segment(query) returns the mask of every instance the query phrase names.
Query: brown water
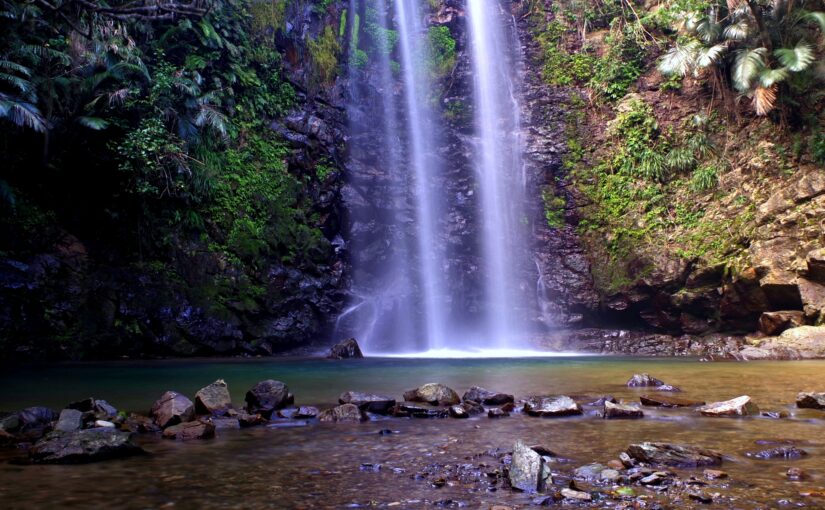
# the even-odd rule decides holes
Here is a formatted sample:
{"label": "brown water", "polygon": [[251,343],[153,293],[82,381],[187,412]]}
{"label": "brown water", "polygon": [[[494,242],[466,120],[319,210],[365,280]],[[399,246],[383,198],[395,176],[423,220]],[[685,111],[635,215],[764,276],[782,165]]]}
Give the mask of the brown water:
{"label": "brown water", "polygon": [[[498,360],[398,360],[374,359],[336,363],[324,360],[226,361],[87,364],[6,369],[0,377],[0,410],[42,404],[58,407],[91,394],[128,410],[144,410],[166,388],[189,393],[219,377],[226,379],[238,404],[244,391],[259,379],[276,377],[290,385],[299,404],[332,404],[340,392],[348,389],[396,394],[425,382],[441,381],[461,392],[473,384],[522,396],[530,394],[609,395],[635,402],[642,391],[623,386],[632,373],[647,372],[685,390],[680,396],[712,401],[750,394],[764,410],[788,410],[793,417],[781,420],[762,418],[732,419],[699,417],[689,410],[646,410],[643,421],[606,421],[598,418],[596,408],[586,408],[586,416],[563,419],[538,419],[517,414],[504,419],[437,420],[383,419],[360,424],[311,424],[295,428],[260,428],[223,432],[213,441],[179,443],[146,437],[139,439],[151,456],[80,466],[18,466],[7,463],[13,454],[0,452],[0,500],[3,508],[335,508],[374,506],[380,508],[432,508],[438,503],[485,509],[497,503],[516,508],[531,506],[536,496],[491,489],[483,474],[500,468],[498,459],[480,454],[496,449],[509,450],[517,439],[545,445],[572,462],[557,466],[561,477],[579,465],[592,462],[606,463],[633,442],[660,441],[692,444],[719,450],[727,455],[723,469],[732,475],[728,481],[714,482],[708,490],[719,493],[724,508],[825,508],[825,499],[804,498],[799,491],[825,487],[825,412],[796,409],[792,404],[798,390],[825,391],[825,362],[700,363],[694,360],[648,360],[594,357],[584,358]],[[755,442],[768,439],[793,439],[810,455],[798,460],[759,461],[744,457],[745,452],[768,448]],[[789,482],[784,474],[789,466],[800,466],[812,476],[804,482]],[[669,508],[701,507],[697,502],[672,502]],[[378,472],[362,470],[363,463],[381,464]],[[679,470],[680,475],[701,474],[701,470]],[[380,429],[393,429],[397,434],[379,436]],[[598,507],[611,508],[618,503],[606,500]]]}

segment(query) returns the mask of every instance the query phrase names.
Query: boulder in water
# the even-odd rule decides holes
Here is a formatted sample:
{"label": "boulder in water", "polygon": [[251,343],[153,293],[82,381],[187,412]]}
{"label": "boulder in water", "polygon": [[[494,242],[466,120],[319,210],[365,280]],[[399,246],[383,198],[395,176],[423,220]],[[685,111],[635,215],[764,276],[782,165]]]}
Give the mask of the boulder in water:
{"label": "boulder in water", "polygon": [[646,373],[641,374],[635,374],[627,381],[626,386],[631,387],[655,387],[664,386],[665,384],[662,380],[657,379]]}
{"label": "boulder in water", "polygon": [[174,439],[184,441],[199,439],[210,439],[215,437],[215,425],[209,421],[202,420],[181,423],[167,428],[163,432],[163,439]]}
{"label": "boulder in water", "polygon": [[544,462],[541,456],[531,448],[520,441],[515,444],[509,469],[509,479],[511,486],[515,489],[525,492],[532,492],[543,491],[547,485],[552,483],[552,479],[549,468]]}
{"label": "boulder in water", "polygon": [[186,396],[173,391],[167,391],[154,403],[151,409],[151,414],[158,426],[165,428],[176,425],[180,423],[192,421],[195,416],[194,404]]}
{"label": "boulder in water", "polygon": [[524,403],[524,411],[531,416],[548,417],[558,417],[576,415],[581,415],[583,412],[581,407],[571,398],[567,396],[547,396],[545,397],[531,397]]}
{"label": "boulder in water", "polygon": [[685,467],[715,466],[721,464],[723,459],[722,454],[711,450],[688,445],[680,445],[665,443],[654,443],[646,442],[639,444],[633,444],[629,446],[626,452],[628,456],[636,461],[658,466]]}
{"label": "boulder in water", "polygon": [[320,413],[318,408],[310,406],[300,406],[292,416],[292,418],[297,419],[309,419],[317,417]]}
{"label": "boulder in water", "polygon": [[364,357],[362,352],[355,338],[350,338],[333,345],[327,355],[327,358],[334,359],[359,359]]}
{"label": "boulder in water", "polygon": [[84,413],[86,412],[90,412],[94,413],[96,417],[115,417],[119,411],[105,400],[88,397],[90,398],[68,404],[67,408],[77,410]]}
{"label": "boulder in water", "polygon": [[195,396],[196,413],[204,414],[223,415],[232,407],[231,398],[226,382],[221,379],[219,379],[198,391]]}
{"label": "boulder in water", "polygon": [[609,402],[605,402],[603,414],[603,418],[608,419],[636,419],[643,418],[644,414],[642,410],[635,406],[620,404],[616,404]]}
{"label": "boulder in water", "polygon": [[802,457],[808,455],[807,451],[798,448],[794,446],[782,446],[771,449],[763,450],[755,452],[748,452],[744,455],[748,457],[766,460],[771,459],[797,459]]}
{"label": "boulder in water", "polygon": [[112,428],[92,428],[67,432],[55,431],[36,443],[29,452],[31,460],[36,463],[70,464],[75,463],[85,463],[130,456],[143,453],[143,450],[131,441],[131,434],[127,432],[122,432]]}
{"label": "boulder in water", "polygon": [[799,392],[796,398],[796,404],[798,408],[825,409],[825,393],[803,392]]}
{"label": "boulder in water", "polygon": [[320,413],[319,417],[319,421],[324,422],[345,422],[356,423],[368,420],[366,415],[355,404],[343,404],[331,409],[326,410]]}
{"label": "boulder in water", "polygon": [[473,386],[463,395],[462,400],[475,402],[486,405],[497,406],[515,402],[513,395],[488,390],[477,386]]}
{"label": "boulder in water", "polygon": [[457,393],[452,389],[440,383],[429,383],[404,393],[404,400],[412,402],[424,402],[433,405],[439,405],[446,406],[459,404],[461,401]]}
{"label": "boulder in water", "polygon": [[708,416],[758,416],[760,412],[758,407],[749,396],[742,396],[726,401],[712,403],[698,408],[697,411],[703,415]]}
{"label": "boulder in water", "polygon": [[272,380],[266,380],[258,383],[254,386],[246,393],[245,400],[247,404],[247,410],[253,414],[260,414],[268,419],[274,411],[289,405],[290,396],[288,387],[283,382]]}
{"label": "boulder in water", "polygon": [[454,405],[449,407],[449,413],[450,417],[460,419],[465,419],[470,417],[470,416],[466,409],[461,405]]}
{"label": "boulder in water", "polygon": [[350,403],[359,407],[362,411],[380,414],[388,414],[392,408],[396,405],[396,400],[392,397],[360,392],[349,391],[339,395],[339,404],[345,404]]}

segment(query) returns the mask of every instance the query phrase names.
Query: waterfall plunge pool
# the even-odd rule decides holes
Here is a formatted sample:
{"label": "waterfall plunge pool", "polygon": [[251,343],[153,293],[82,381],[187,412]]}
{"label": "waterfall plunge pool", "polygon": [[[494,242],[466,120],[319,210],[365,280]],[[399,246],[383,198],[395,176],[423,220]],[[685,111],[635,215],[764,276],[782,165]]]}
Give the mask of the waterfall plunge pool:
{"label": "waterfall plunge pool", "polygon": [[[496,459],[484,455],[510,450],[516,440],[548,446],[569,462],[557,465],[560,473],[591,462],[607,463],[633,442],[660,441],[691,444],[721,451],[727,456],[722,467],[731,477],[711,488],[729,502],[716,507],[752,509],[781,506],[780,499],[816,506],[816,500],[802,498],[799,492],[825,485],[824,412],[794,408],[796,392],[825,390],[825,361],[726,363],[702,363],[692,359],[650,359],[584,356],[549,358],[448,359],[369,358],[361,360],[290,359],[130,361],[6,367],[0,376],[0,410],[43,404],[59,409],[71,401],[90,396],[106,399],[120,409],[145,413],[160,393],[170,388],[189,395],[218,378],[226,379],[236,405],[241,405],[245,391],[260,379],[274,378],[286,382],[296,396],[296,405],[335,405],[338,394],[349,389],[400,396],[403,391],[427,382],[441,381],[461,393],[473,385],[515,394],[517,398],[532,394],[565,394],[585,400],[606,394],[635,403],[643,390],[624,386],[631,374],[647,372],[684,390],[679,396],[715,402],[748,393],[763,410],[788,411],[792,417],[780,420],[765,418],[728,419],[700,417],[693,410],[645,408],[642,420],[601,420],[596,407],[586,406],[583,417],[541,419],[515,413],[509,418],[489,419],[484,415],[466,420],[382,418],[359,424],[309,423],[304,427],[221,430],[214,440],[180,443],[142,435],[138,440],[151,455],[79,466],[17,466],[6,462],[18,454],[5,450],[0,453],[0,494],[5,508],[229,508],[348,508],[373,505],[379,508],[430,508],[461,504],[471,508],[488,508],[496,503],[518,509],[532,504],[537,496],[481,485],[462,466],[496,470]],[[800,459],[758,460],[745,457],[744,452],[766,448],[756,441],[791,440],[810,454]],[[783,475],[791,465],[805,469],[811,478],[802,482],[791,482]],[[676,469],[682,475],[702,476],[702,469]],[[678,508],[701,507],[697,502],[681,501]],[[388,429],[398,433],[382,436],[377,432]]]}

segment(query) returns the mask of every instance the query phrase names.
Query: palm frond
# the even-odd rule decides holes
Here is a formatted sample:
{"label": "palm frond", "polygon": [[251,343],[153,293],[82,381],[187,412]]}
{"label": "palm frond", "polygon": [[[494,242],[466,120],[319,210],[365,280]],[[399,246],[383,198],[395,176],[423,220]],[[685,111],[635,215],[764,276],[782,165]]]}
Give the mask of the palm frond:
{"label": "palm frond", "polygon": [[723,31],[723,38],[734,41],[741,41],[746,40],[750,32],[750,25],[747,19],[741,19],[726,26]]}
{"label": "palm frond", "polygon": [[766,115],[774,109],[777,97],[776,92],[776,85],[769,87],[757,87],[754,92],[753,99],[754,107],[757,115],[762,116]]}
{"label": "palm frond", "polygon": [[690,73],[695,64],[699,43],[696,41],[691,41],[685,44],[681,44],[677,43],[663,56],[658,65],[658,69],[665,75],[671,75],[675,74],[684,77]]}
{"label": "palm frond", "polygon": [[107,128],[110,123],[104,119],[97,117],[82,116],[77,118],[78,123],[87,128],[94,130],[103,130]]}
{"label": "palm frond", "polygon": [[735,60],[732,72],[733,83],[736,89],[741,92],[745,92],[749,90],[762,71],[765,67],[765,57],[767,50],[763,47],[753,49],[739,51]]}
{"label": "palm frond", "polygon": [[721,61],[728,48],[727,44],[722,43],[709,47],[700,49],[697,56],[696,65],[702,68],[708,67]]}
{"label": "palm frond", "polygon": [[27,67],[16,62],[10,61],[11,60],[0,59],[0,69],[2,69],[9,72],[13,72],[22,75],[26,77],[31,77],[31,70]]}
{"label": "palm frond", "polygon": [[814,12],[806,12],[802,15],[804,20],[813,22],[819,25],[820,30],[825,34],[825,12],[819,11]]}
{"label": "palm frond", "polygon": [[29,128],[39,132],[45,132],[47,128],[47,123],[35,105],[26,102],[20,101],[8,95],[0,93],[0,118],[5,118],[9,120],[17,126]]}
{"label": "palm frond", "polygon": [[697,25],[696,30],[697,35],[706,43],[710,44],[717,40],[722,33],[722,27],[720,24],[713,22],[710,18],[706,18]]}
{"label": "palm frond", "polygon": [[774,51],[775,55],[783,65],[793,72],[799,72],[805,70],[815,61],[816,57],[813,46],[801,40],[794,48],[780,48]]}
{"label": "palm frond", "polygon": [[768,88],[787,79],[789,75],[788,69],[784,68],[772,69],[766,68],[759,76],[759,87]]}

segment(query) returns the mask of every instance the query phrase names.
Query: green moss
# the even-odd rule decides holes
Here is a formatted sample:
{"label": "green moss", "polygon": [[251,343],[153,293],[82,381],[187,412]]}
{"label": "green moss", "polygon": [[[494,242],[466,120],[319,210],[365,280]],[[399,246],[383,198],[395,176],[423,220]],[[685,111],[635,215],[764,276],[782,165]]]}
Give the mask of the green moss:
{"label": "green moss", "polygon": [[426,64],[431,76],[435,79],[440,79],[450,74],[456,63],[456,41],[452,36],[448,27],[444,26],[433,26],[428,29],[427,36],[428,46]]}
{"label": "green moss", "polygon": [[553,191],[548,189],[543,191],[542,196],[544,207],[544,212],[548,227],[556,229],[563,227],[565,224],[565,211],[567,204],[567,202],[564,196],[556,195]]}
{"label": "green moss", "polygon": [[318,84],[331,84],[337,76],[338,70],[338,59],[341,49],[334,30],[328,25],[317,39],[307,41],[307,47],[309,54],[312,67],[312,73],[313,81]]}

